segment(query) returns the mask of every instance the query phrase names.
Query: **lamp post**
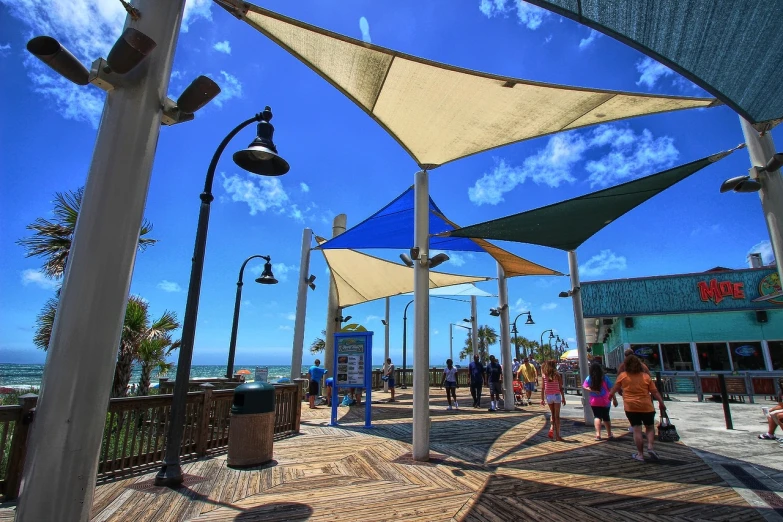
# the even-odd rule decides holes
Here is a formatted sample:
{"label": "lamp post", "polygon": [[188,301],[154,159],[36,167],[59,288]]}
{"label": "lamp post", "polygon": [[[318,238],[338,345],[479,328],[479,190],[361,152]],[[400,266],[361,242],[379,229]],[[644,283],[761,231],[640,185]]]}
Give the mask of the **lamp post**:
{"label": "lamp post", "polygon": [[414,303],[414,300],[410,300],[405,307],[403,317],[403,339],[402,362],[402,366],[403,372],[402,383],[400,388],[407,389],[406,359],[407,353],[407,310],[410,305]]}
{"label": "lamp post", "polygon": [[454,359],[453,354],[453,326],[456,326],[472,331],[472,328],[456,323],[450,323],[450,358],[453,362]]}
{"label": "lamp post", "polygon": [[[530,325],[535,324],[530,311],[525,311],[527,312],[522,312],[516,316],[512,324],[512,332],[514,335],[514,340],[516,355],[519,359],[519,348],[518,341],[517,337],[518,331],[516,323],[519,318],[523,315],[527,314],[527,319],[525,324]],[[527,348],[524,349],[524,355],[527,356]]]}
{"label": "lamp post", "polygon": [[249,261],[255,258],[260,258],[266,261],[262,275],[254,281],[261,284],[275,284],[278,282],[274,277],[272,273],[271,260],[270,256],[254,255],[246,259],[241,266],[237,283],[236,295],[233,319],[226,373],[226,378],[231,379],[233,375],[235,352],[242,291],[243,283],[243,274],[245,267]]}
{"label": "lamp post", "polygon": [[555,337],[552,329],[547,329],[549,330],[545,330],[541,333],[539,346],[543,349],[543,337],[545,333],[549,332],[550,334],[549,338],[550,348],[550,357],[551,355],[551,340]]}
{"label": "lamp post", "polygon": [[215,171],[222,153],[232,138],[248,125],[258,122],[256,139],[246,148],[234,154],[233,159],[237,166],[251,173],[268,176],[278,176],[288,172],[290,165],[278,154],[272,139],[274,128],[270,122],[272,115],[271,108],[267,106],[264,111],[241,123],[226,136],[215,151],[207,172],[204,189],[200,196],[201,203],[198,220],[196,238],[182,332],[182,340],[178,358],[177,371],[171,409],[169,428],[167,433],[164,463],[155,478],[155,486],[177,487],[184,481],[180,464],[180,450],[184,427],[186,401],[189,385],[189,378],[196,327],[211,202],[213,201],[212,189]]}

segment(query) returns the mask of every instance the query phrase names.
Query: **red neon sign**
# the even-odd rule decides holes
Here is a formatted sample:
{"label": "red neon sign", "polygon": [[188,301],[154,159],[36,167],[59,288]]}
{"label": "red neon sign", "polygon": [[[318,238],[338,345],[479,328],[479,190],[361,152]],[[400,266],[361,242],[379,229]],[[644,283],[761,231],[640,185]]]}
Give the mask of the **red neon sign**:
{"label": "red neon sign", "polygon": [[711,301],[717,306],[724,298],[741,299],[745,299],[744,287],[744,283],[733,283],[729,281],[724,281],[718,282],[715,278],[708,281],[710,282],[705,281],[697,283],[700,299],[705,302]]}

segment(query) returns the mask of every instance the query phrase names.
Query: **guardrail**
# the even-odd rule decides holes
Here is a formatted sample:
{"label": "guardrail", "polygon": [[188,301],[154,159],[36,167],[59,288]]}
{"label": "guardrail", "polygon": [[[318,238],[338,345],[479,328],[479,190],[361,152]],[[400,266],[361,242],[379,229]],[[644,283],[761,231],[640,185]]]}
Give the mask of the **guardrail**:
{"label": "guardrail", "polygon": [[[168,428],[172,394],[153,396],[110,399],[98,463],[98,479],[107,479],[159,466],[164,460],[165,438]],[[184,459],[197,458],[225,450],[228,444],[230,410],[233,399],[233,389],[214,390],[211,384],[202,384],[201,391],[187,393],[185,424],[180,456]],[[17,497],[26,453],[27,433],[32,422],[37,396],[31,394],[20,397],[20,406],[0,406],[0,491],[6,501]],[[299,432],[302,394],[297,384],[275,385],[275,418],[274,433],[276,438]]]}

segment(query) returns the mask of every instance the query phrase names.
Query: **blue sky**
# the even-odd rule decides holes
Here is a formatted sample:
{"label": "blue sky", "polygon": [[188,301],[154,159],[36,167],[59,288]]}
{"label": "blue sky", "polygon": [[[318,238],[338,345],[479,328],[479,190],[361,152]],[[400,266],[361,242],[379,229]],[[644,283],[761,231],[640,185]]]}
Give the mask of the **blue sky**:
{"label": "blue sky", "polygon": [[[278,46],[206,0],[189,0],[169,90],[174,99],[197,74],[211,75],[224,92],[189,123],[162,129],[145,213],[160,243],[137,256],[131,291],[148,299],[154,315],[168,309],[183,315],[201,186],[214,149],[230,129],[268,104],[273,108],[277,148],[292,169],[282,178],[254,178],[237,168],[226,153],[218,166],[193,364],[224,364],[229,339],[237,270],[245,258],[256,253],[272,255],[278,286],[245,285],[236,361],[241,364],[289,364],[302,229],[306,226],[323,235],[330,234],[333,215],[346,212],[349,226],[357,224],[411,186],[417,166],[389,135],[344,96]],[[85,64],[106,54],[123,27],[124,11],[118,0],[0,0],[0,72],[4,79],[4,96],[0,98],[3,190],[0,194],[0,318],[0,362],[42,362],[44,354],[32,345],[34,318],[56,285],[39,274],[40,261],[26,258],[15,242],[36,217],[49,215],[54,192],[75,189],[85,183],[103,100],[102,92],[92,87],[76,87],[56,77],[28,55],[23,46],[30,37],[46,33],[59,39]],[[599,88],[695,96],[705,93],[673,72],[608,37],[527,4],[504,0],[397,2],[303,0],[298,2],[269,1],[263,7],[343,34],[425,58],[469,68],[531,80]],[[460,160],[431,171],[431,195],[450,220],[466,225],[552,203],[684,163],[736,146],[744,140],[736,114],[724,107],[651,116],[524,142]],[[718,194],[723,179],[746,173],[749,164],[746,151],[739,151],[659,196],[604,229],[578,250],[583,280],[703,271],[717,265],[736,268],[745,266],[748,251],[762,250],[769,262],[771,253],[757,195]],[[564,338],[575,337],[571,304],[556,295],[569,287],[567,277],[510,279],[511,312],[531,309],[536,325],[519,327],[521,333],[537,340],[542,330],[553,328]],[[433,298],[431,302],[431,362],[440,363],[448,356],[449,324],[470,316],[469,304]],[[318,286],[308,297],[306,345],[324,328],[328,285],[324,258],[316,251],[310,264]],[[383,357],[383,301],[349,308],[345,312],[376,332],[376,363]],[[565,252],[530,245],[502,244],[515,253],[565,273],[569,269]],[[446,271],[495,277],[497,271],[490,256],[460,254],[443,267]],[[403,297],[392,298],[391,344],[393,360],[400,364]],[[479,323],[499,326],[488,310],[497,299],[479,298]],[[254,135],[246,129],[229,146],[227,152],[244,148]],[[455,347],[463,344],[466,331],[455,328]],[[497,285],[492,281],[479,285],[494,294]],[[372,252],[394,260],[398,252]],[[251,261],[250,272],[259,272],[263,264]]]}

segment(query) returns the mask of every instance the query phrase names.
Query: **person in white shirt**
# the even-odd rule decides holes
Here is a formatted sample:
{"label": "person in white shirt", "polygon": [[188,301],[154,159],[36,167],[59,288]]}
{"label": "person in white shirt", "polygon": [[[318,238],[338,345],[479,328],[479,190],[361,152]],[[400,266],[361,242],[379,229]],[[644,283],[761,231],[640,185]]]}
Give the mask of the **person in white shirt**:
{"label": "person in white shirt", "polygon": [[447,366],[444,370],[441,386],[445,386],[448,403],[448,410],[452,410],[452,399],[453,397],[454,409],[459,409],[456,397],[457,377],[457,368],[454,367],[452,359],[447,359],[446,364]]}

